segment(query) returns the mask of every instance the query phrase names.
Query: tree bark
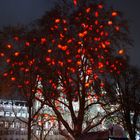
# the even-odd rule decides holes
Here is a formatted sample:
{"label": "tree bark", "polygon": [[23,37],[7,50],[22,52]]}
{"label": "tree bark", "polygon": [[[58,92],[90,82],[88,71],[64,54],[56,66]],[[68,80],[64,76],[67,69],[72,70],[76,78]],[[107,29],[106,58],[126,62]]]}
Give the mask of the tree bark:
{"label": "tree bark", "polygon": [[32,138],[32,132],[31,128],[32,116],[32,112],[31,107],[32,107],[29,103],[29,112],[28,125],[28,140],[31,140]]}

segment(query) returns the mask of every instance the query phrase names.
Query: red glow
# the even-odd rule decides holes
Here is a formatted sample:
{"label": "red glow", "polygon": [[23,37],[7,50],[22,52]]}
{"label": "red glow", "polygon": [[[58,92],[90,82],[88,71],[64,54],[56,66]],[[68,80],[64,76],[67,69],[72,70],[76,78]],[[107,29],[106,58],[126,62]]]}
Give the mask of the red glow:
{"label": "red glow", "polygon": [[108,21],[108,25],[112,25],[114,23],[112,21]]}
{"label": "red glow", "polygon": [[77,65],[81,65],[81,61],[77,61]]}
{"label": "red glow", "polygon": [[17,37],[16,35],[14,38],[15,41],[18,41],[19,39],[18,35]]}
{"label": "red glow", "polygon": [[103,7],[102,3],[101,5],[100,3],[98,6],[99,9],[102,9]]}
{"label": "red glow", "polygon": [[105,41],[106,46],[107,45],[110,45],[111,44],[110,41]]}
{"label": "red glow", "polygon": [[119,31],[120,29],[120,27],[119,26],[115,26],[116,31]]}
{"label": "red glow", "polygon": [[80,41],[77,43],[80,45],[82,45],[82,42]]}
{"label": "red glow", "polygon": [[62,46],[61,48],[64,52],[67,48],[66,44],[65,46]]}
{"label": "red glow", "polygon": [[106,46],[103,42],[101,45],[102,45],[102,48],[106,48]]}
{"label": "red glow", "polygon": [[98,17],[99,15],[99,13],[97,12],[95,12],[95,17]]}
{"label": "red glow", "polygon": [[61,61],[58,61],[59,65],[62,66],[65,64]]}
{"label": "red glow", "polygon": [[98,68],[100,69],[104,67],[104,64],[101,62],[98,63]]}
{"label": "red glow", "polygon": [[89,87],[89,83],[85,83],[85,87]]}
{"label": "red glow", "polygon": [[82,32],[84,33],[79,33],[78,36],[82,38],[87,34],[87,31]]}
{"label": "red glow", "polygon": [[59,23],[60,21],[60,19],[55,19],[55,23]]}
{"label": "red glow", "polygon": [[7,61],[5,62],[10,63],[11,59],[10,60],[9,58],[5,60]]}
{"label": "red glow", "polygon": [[70,39],[66,42],[69,43],[73,42],[72,41],[72,39]]}
{"label": "red glow", "polygon": [[70,53],[68,49],[66,52],[66,55],[69,55]]}
{"label": "red glow", "polygon": [[119,55],[122,55],[126,52],[122,49],[120,49],[118,52]]}
{"label": "red glow", "polygon": [[8,76],[8,73],[4,73],[3,75],[4,77]]}
{"label": "red glow", "polygon": [[70,59],[68,59],[67,62],[70,63],[73,61]]}
{"label": "red glow", "polygon": [[8,43],[7,48],[11,49],[13,47],[11,46],[13,45],[9,44]]}
{"label": "red glow", "polygon": [[0,56],[3,57],[6,55],[4,53],[0,53]]}
{"label": "red glow", "polygon": [[30,60],[29,63],[29,65],[32,65],[34,62],[34,60]]}
{"label": "red glow", "polygon": [[25,82],[24,80],[25,85],[29,85],[30,81],[26,80]]}
{"label": "red glow", "polygon": [[74,5],[77,6],[77,0],[73,0]]}
{"label": "red glow", "polygon": [[14,55],[14,56],[18,57],[16,56],[19,56],[20,53],[19,52],[15,52]]}
{"label": "red glow", "polygon": [[48,62],[50,62],[52,60],[48,57],[47,56],[45,60]]}
{"label": "red glow", "polygon": [[60,37],[63,38],[64,38],[64,36],[61,32],[60,34]]}
{"label": "red glow", "polygon": [[53,51],[50,49],[49,48],[48,53],[51,53]]}
{"label": "red glow", "polygon": [[68,22],[65,20],[63,20],[63,23],[66,24]]}
{"label": "red glow", "polygon": [[67,28],[64,28],[64,31],[67,31]]}
{"label": "red glow", "polygon": [[88,69],[87,72],[88,75],[92,74],[92,70],[90,69]]}
{"label": "red glow", "polygon": [[44,37],[42,38],[41,39],[41,44],[45,44],[46,42],[46,38]]}
{"label": "red glow", "polygon": [[29,42],[25,42],[25,46],[28,46],[26,47],[30,46],[30,43]]}
{"label": "red glow", "polygon": [[23,86],[22,85],[18,85],[18,88],[22,88]]}
{"label": "red glow", "polygon": [[25,72],[29,72],[29,69],[27,68],[26,67]]}
{"label": "red glow", "polygon": [[109,65],[109,61],[106,61],[106,65]]}
{"label": "red glow", "polygon": [[11,77],[11,80],[14,81],[17,79],[15,77]]}
{"label": "red glow", "polygon": [[63,46],[59,44],[58,47],[60,49],[64,51],[66,51],[68,47],[68,46],[65,45]]}
{"label": "red glow", "polygon": [[88,9],[87,7],[86,12],[89,13],[91,9],[89,7]]}
{"label": "red glow", "polygon": [[100,85],[100,87],[104,88],[103,87],[105,86],[103,82],[101,82]]}
{"label": "red glow", "polygon": [[95,22],[95,25],[99,25],[97,24],[99,23],[97,19]]}
{"label": "red glow", "polygon": [[112,12],[112,16],[117,16],[118,15],[117,12],[113,11],[115,12]]}

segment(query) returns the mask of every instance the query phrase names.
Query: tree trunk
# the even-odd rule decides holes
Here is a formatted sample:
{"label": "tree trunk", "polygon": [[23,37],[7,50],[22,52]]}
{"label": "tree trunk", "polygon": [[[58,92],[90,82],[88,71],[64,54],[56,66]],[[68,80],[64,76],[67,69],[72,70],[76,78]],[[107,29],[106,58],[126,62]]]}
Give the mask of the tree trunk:
{"label": "tree trunk", "polygon": [[28,125],[28,140],[31,140],[32,139],[32,135],[31,124],[32,114],[31,105],[29,105],[29,110],[28,114],[29,112]]}
{"label": "tree trunk", "polygon": [[130,116],[128,116],[124,119],[126,119],[126,125],[129,135],[129,136],[131,140],[135,140],[135,133],[133,129],[133,124],[131,124]]}

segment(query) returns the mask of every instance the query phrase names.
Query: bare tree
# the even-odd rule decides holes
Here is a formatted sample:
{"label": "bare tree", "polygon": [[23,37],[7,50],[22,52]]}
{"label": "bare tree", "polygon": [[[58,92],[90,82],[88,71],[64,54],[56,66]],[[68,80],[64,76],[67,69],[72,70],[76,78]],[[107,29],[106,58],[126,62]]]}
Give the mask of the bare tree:
{"label": "bare tree", "polygon": [[140,126],[139,126],[140,108],[139,110],[140,102],[140,87],[139,82],[140,84],[140,78],[139,69],[128,65],[126,70],[120,75],[116,77],[115,85],[117,97],[117,102],[120,106],[121,107],[121,111],[120,114],[122,115],[121,120],[125,128],[128,132],[131,139],[134,140],[136,139],[136,135],[139,130]]}

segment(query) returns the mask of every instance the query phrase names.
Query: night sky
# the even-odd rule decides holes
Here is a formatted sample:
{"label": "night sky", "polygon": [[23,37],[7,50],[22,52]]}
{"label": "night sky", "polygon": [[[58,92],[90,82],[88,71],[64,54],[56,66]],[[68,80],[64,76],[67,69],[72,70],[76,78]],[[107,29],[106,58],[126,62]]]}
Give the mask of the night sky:
{"label": "night sky", "polygon": [[[10,25],[14,25],[19,23],[24,24],[28,24],[39,18],[44,14],[46,10],[50,9],[53,5],[54,0],[0,0],[0,28],[2,28],[4,26]],[[112,4],[114,7],[123,12],[126,17],[129,21],[131,29],[130,27],[130,29],[132,38],[134,41],[134,45],[135,47],[131,49],[130,53],[129,51],[131,58],[131,63],[140,67],[140,46],[139,48],[140,40],[140,0],[106,0],[110,3],[108,4]]]}

